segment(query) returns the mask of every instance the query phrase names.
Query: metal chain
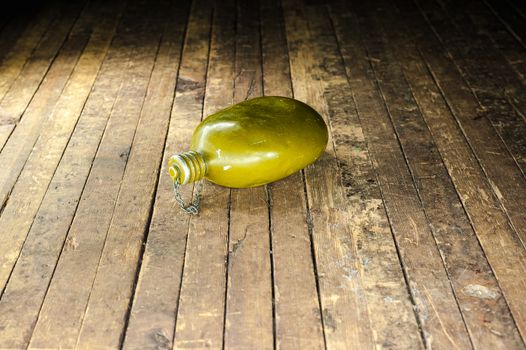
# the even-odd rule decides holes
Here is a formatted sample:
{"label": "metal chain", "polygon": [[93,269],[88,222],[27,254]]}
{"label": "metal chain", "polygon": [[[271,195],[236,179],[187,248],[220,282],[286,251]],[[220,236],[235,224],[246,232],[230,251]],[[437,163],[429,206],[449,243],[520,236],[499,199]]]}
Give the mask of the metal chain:
{"label": "metal chain", "polygon": [[187,205],[181,195],[180,190],[180,186],[178,178],[177,180],[173,182],[173,187],[174,191],[175,199],[183,211],[190,214],[194,215],[198,215],[200,207],[200,203],[203,187],[203,181],[199,181],[196,187],[195,196],[190,203]]}

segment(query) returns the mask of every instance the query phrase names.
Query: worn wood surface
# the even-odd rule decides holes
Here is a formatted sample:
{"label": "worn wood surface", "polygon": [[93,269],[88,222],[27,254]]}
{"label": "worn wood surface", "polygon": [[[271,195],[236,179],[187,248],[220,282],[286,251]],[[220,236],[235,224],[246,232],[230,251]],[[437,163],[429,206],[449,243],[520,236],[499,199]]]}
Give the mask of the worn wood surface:
{"label": "worn wood surface", "polygon": [[[226,260],[228,240],[229,208],[230,190],[206,183],[203,186],[203,208],[201,215],[205,220],[194,217],[190,218],[179,302],[175,332],[175,348],[209,348],[216,349],[221,347],[224,327],[225,292],[226,284]],[[197,125],[203,117],[231,104],[233,97],[234,59],[235,45],[234,37],[235,29],[235,2],[224,2],[218,6],[219,0],[205,4],[209,12],[214,4],[213,16],[203,18],[202,29],[207,30],[212,25],[209,46],[202,46],[203,58],[208,57],[207,66],[201,65],[203,72],[207,70],[206,76],[201,77],[202,81],[206,80],[206,90],[204,98],[203,113],[189,116],[191,125]],[[193,130],[189,130],[188,137]],[[183,145],[181,151],[185,150]]]}
{"label": "worn wood surface", "polygon": [[[526,11],[521,1],[379,0],[369,1],[267,0],[251,1],[189,0],[51,1],[0,15],[0,349],[174,349],[526,349]],[[288,96],[304,101],[320,112],[331,130],[327,150],[316,163],[285,179],[263,187],[243,190],[223,188],[204,181],[200,215],[185,215],[177,206],[165,164],[172,154],[187,150],[193,130],[204,117],[233,103],[262,95]],[[193,185],[183,186],[182,196],[188,200],[196,193]]]}
{"label": "worn wood surface", "polygon": [[[301,172],[268,186],[270,218],[271,243],[274,290],[275,343],[277,348],[324,349],[324,339],[315,269],[308,212],[305,201],[304,182],[304,174]],[[293,97],[287,40],[284,30],[284,19],[280,2],[275,0],[261,0],[260,5],[260,18],[262,49],[263,88],[265,95],[275,95]],[[298,264],[298,260],[304,263]]]}

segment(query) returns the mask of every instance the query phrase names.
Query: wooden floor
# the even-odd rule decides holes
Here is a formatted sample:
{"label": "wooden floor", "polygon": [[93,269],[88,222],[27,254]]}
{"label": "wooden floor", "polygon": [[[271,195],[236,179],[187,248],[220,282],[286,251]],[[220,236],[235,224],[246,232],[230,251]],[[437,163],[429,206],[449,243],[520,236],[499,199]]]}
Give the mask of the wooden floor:
{"label": "wooden floor", "polygon": [[[33,11],[0,12],[0,349],[167,349],[172,348],[255,349],[526,349],[526,6],[519,0],[425,0],[324,2],[315,0],[226,0],[50,1],[34,4]],[[261,95],[293,96],[316,108],[330,124],[331,138],[323,158],[300,173],[265,187],[235,191],[205,183],[200,215],[186,215],[177,206],[165,166],[169,155],[187,150],[191,134],[201,118],[230,104]],[[183,196],[190,199],[192,186],[184,186]]]}

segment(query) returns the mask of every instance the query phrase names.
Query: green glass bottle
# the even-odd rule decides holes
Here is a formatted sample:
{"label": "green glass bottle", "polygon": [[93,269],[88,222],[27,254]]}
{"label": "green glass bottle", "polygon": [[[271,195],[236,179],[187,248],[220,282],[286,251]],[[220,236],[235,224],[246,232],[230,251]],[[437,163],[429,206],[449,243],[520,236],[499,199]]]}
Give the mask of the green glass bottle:
{"label": "green glass bottle", "polygon": [[199,124],[192,136],[190,151],[172,156],[168,165],[169,173],[174,182],[182,185],[205,178],[218,185],[235,188],[245,188],[258,186],[279,180],[296,172],[315,161],[325,150],[328,140],[328,130],[323,118],[313,109],[304,103],[290,98],[274,96],[266,96],[252,99],[239,103],[210,115]]}

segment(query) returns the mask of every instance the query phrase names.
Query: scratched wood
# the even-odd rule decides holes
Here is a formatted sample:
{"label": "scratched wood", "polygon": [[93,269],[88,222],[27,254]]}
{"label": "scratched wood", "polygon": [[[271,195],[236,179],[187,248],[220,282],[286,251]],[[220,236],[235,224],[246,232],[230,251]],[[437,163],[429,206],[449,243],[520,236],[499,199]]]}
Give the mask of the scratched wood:
{"label": "scratched wood", "polygon": [[[273,266],[275,305],[274,315],[275,321],[275,342],[278,349],[324,349],[323,325],[319,316],[321,312],[310,236],[303,173],[298,173],[269,186],[271,245]],[[260,11],[264,94],[293,97],[284,20],[279,1],[267,0],[260,3]]]}
{"label": "scratched wood", "polygon": [[526,29],[524,25],[526,19],[524,10],[524,6],[522,3],[522,11],[518,10],[520,2],[515,0],[511,4],[509,1],[485,0],[484,2],[494,13],[507,27],[510,32],[524,45],[526,44]]}
{"label": "scratched wood", "polygon": [[[308,196],[312,220],[312,225],[326,342],[328,348],[339,348],[385,346],[393,346],[418,348],[422,345],[407,291],[399,288],[404,285],[402,273],[387,223],[381,202],[377,198],[367,195],[368,188],[374,193],[372,186],[362,186],[363,192],[354,197],[354,205],[358,204],[362,194],[366,204],[355,211],[346,205],[347,192],[337,174],[339,166],[335,158],[350,162],[344,143],[339,143],[335,136],[334,151],[330,141],[329,154],[306,171]],[[311,104],[325,116],[329,116],[331,124],[338,121],[345,123],[342,119],[351,108],[338,94],[344,89],[349,92],[345,75],[338,78],[338,69],[342,72],[341,61],[334,57],[336,50],[334,35],[323,35],[318,31],[313,31],[312,38],[317,38],[316,46],[308,45],[309,37],[301,30],[313,17],[304,18],[295,3],[286,3],[285,13],[293,84],[295,96]],[[357,163],[364,175],[356,177],[357,184],[370,179],[370,160]],[[340,141],[346,136],[358,143],[363,138],[359,128],[354,136],[350,129],[340,128],[332,130],[341,130]],[[321,66],[316,63],[315,57],[328,54],[330,58]],[[379,274],[370,278],[367,272],[369,263],[371,269]],[[366,236],[376,238],[370,247]],[[369,255],[372,251],[381,252],[382,257]],[[398,331],[410,336],[402,337],[394,336]],[[381,288],[386,294],[379,293],[375,288]],[[350,289],[354,293],[344,293],[344,289]],[[321,12],[318,8],[309,13]],[[315,74],[319,66],[322,70]],[[319,86],[320,81],[326,84]]]}
{"label": "scratched wood", "polygon": [[[176,318],[175,341],[174,347],[178,349],[193,348],[204,348],[221,349],[223,341],[226,277],[226,258],[228,246],[228,234],[230,190],[207,182],[203,186],[202,208],[198,217],[191,217],[187,241],[178,310]],[[235,20],[236,10],[234,1],[215,1],[208,66],[206,78],[206,90],[202,118],[230,105],[233,99],[234,57],[235,47]],[[201,121],[201,115],[193,115],[191,121],[196,125]]]}
{"label": "scratched wood", "polygon": [[467,16],[476,27],[478,32],[491,39],[492,45],[500,51],[508,63],[515,71],[523,82],[526,82],[526,68],[523,62],[525,54],[524,51],[525,47],[508,31],[505,24],[498,20],[498,19],[487,6],[479,6],[481,4],[469,1],[464,6],[461,15]]}
{"label": "scratched wood", "polygon": [[[100,258],[81,326],[77,347],[87,349],[101,346],[105,348],[120,348],[127,321],[130,301],[133,294],[138,265],[150,212],[165,135],[156,130],[165,128],[166,119],[158,119],[159,115],[155,112],[156,101],[150,99],[162,96],[155,91],[147,90],[148,86],[159,83],[151,80],[152,68],[163,32],[168,34],[172,29],[168,22],[170,18],[169,1],[162,1],[152,6],[152,2],[146,2],[152,11],[146,34],[139,46],[140,52],[135,56],[134,61],[142,62],[132,74],[133,94],[137,94],[137,109],[140,119],[127,119],[127,124],[136,127],[132,144],[121,150],[127,154],[122,158],[127,159],[124,175],[119,185],[119,192]],[[135,111],[126,106],[125,116],[136,115]],[[107,307],[107,299],[114,300],[111,309]],[[142,106],[139,101],[144,98],[145,92],[148,96]]]}
{"label": "scratched wood", "polygon": [[[52,27],[60,33],[51,33],[47,34],[47,38],[52,37],[46,41],[52,44],[51,51],[51,55],[57,52],[57,43],[52,40],[54,35],[60,35],[54,38],[56,42],[61,34],[64,39],[69,32],[61,30],[57,26],[61,8],[57,8],[56,3],[40,11],[37,19],[30,21],[18,37],[17,32],[23,28],[16,28],[23,25],[23,21],[13,19],[12,23],[2,30],[1,34],[0,45],[2,50],[0,54],[0,73],[2,77],[0,81],[0,99],[3,99],[7,91],[23,69],[25,64],[31,55],[50,49],[38,44],[43,40],[42,38]],[[46,61],[39,63],[33,62],[33,64],[43,64],[46,68]],[[41,56],[46,58],[46,53]],[[37,48],[36,52],[33,51]]]}
{"label": "scratched wood", "polygon": [[[385,108],[382,91],[378,89],[376,80],[381,80],[370,67],[371,60],[380,60],[376,55],[379,37],[374,35],[364,25],[366,19],[362,11],[354,20],[348,18],[347,23],[360,23],[360,27],[347,27],[347,40],[342,43],[343,55],[354,94],[357,108],[364,131],[366,141],[377,173],[379,183],[387,212],[402,260],[419,321],[425,336],[426,346],[430,346],[430,338],[437,347],[469,347],[469,337],[452,291],[438,250],[419,199],[396,136],[389,119],[389,110]],[[360,46],[359,32],[363,36],[363,46]]]}
{"label": "scratched wood", "polygon": [[[273,332],[273,302],[269,226],[268,200],[266,188],[261,186],[244,190],[236,189],[231,190],[230,225],[227,267],[227,279],[224,345],[226,349],[246,349],[250,348],[273,349],[274,345]],[[237,3],[237,22],[235,42],[235,65],[234,102],[239,102],[262,95],[261,42],[259,27],[259,1]]]}
{"label": "scratched wood", "polygon": [[[524,155],[526,142],[525,43],[526,6],[518,0],[452,1],[448,0],[354,1],[290,0],[228,1],[212,0],[123,0],[119,1],[51,0],[0,12],[0,280],[0,348],[215,349],[526,349],[526,188]],[[170,155],[187,150],[193,130],[202,118],[233,103],[261,95],[292,96],[311,105],[325,118],[330,130],[329,146],[319,161],[286,179],[259,188],[230,190],[205,181],[200,215],[194,217],[179,210],[165,166]],[[191,184],[182,188],[183,197],[189,200],[196,190]]]}
{"label": "scratched wood", "polygon": [[[42,130],[38,141],[29,158],[24,164],[24,170],[18,179],[0,218],[0,224],[3,229],[1,244],[4,253],[1,257],[0,286],[4,289],[36,214],[66,145],[77,122],[82,109],[94,82],[101,63],[107,51],[114,25],[109,15],[107,20],[99,23],[94,29],[94,34],[82,54],[69,80],[65,89],[52,110],[52,115],[46,129]],[[97,7],[92,7],[87,15],[93,19],[102,14]],[[10,174],[6,170],[2,175]]]}
{"label": "scratched wood", "polygon": [[[402,272],[399,263],[394,241],[393,241],[378,185],[372,164],[372,159],[368,154],[364,130],[361,126],[355,105],[344,96],[352,94],[338,50],[338,46],[326,12],[323,8],[314,8],[307,16],[313,35],[317,40],[317,54],[326,56],[320,68],[322,81],[325,83],[324,94],[328,109],[338,164],[342,172],[342,178],[346,197],[351,204],[349,210],[349,222],[354,238],[356,254],[359,259],[359,272],[363,279],[363,294],[367,302],[375,344],[379,346],[409,347],[416,348],[421,346],[420,340],[416,333],[416,320],[413,314],[407,291],[402,291],[399,286],[404,284]],[[413,335],[410,337],[399,337],[401,333]],[[382,292],[378,292],[378,288],[382,288]]]}
{"label": "scratched wood", "polygon": [[[475,349],[488,347],[505,349],[518,347],[522,343],[504,299],[498,297],[501,291],[481,248],[459,200],[428,129],[411,94],[410,86],[405,82],[403,73],[393,53],[400,54],[403,62],[412,62],[415,58],[407,55],[405,46],[399,45],[410,34],[400,31],[394,31],[390,28],[405,28],[396,19],[394,7],[383,7],[373,12],[370,8],[367,14],[359,14],[366,20],[368,31],[381,40],[375,42],[369,39],[370,54],[380,61],[373,64],[396,131],[404,152],[427,217],[431,226],[443,259],[472,342]],[[484,298],[473,297],[475,288],[487,292]],[[386,19],[380,29],[379,18]]]}
{"label": "scratched wood", "polygon": [[[172,348],[174,340],[175,323],[178,310],[178,303],[190,217],[179,209],[173,198],[173,189],[166,167],[169,157],[175,153],[187,150],[193,130],[201,118],[205,87],[210,35],[212,10],[210,1],[197,1],[192,4],[186,30],[186,34],[176,86],[175,96],[168,133],[166,141],[154,208],[137,286],[132,307],[129,326],[124,345],[125,349],[163,348]],[[184,186],[182,196],[188,199],[192,194],[192,186]]]}
{"label": "scratched wood", "polygon": [[[88,36],[85,29],[89,27],[90,16],[82,16],[76,25],[72,32],[70,32],[72,26],[75,22],[85,2],[81,0],[68,2],[54,22],[47,28],[49,23],[48,15],[42,14],[42,19],[29,28],[27,35],[21,38],[14,50],[10,52],[0,66],[0,75],[4,77],[0,82],[0,125],[10,129],[9,133],[1,132],[0,137],[0,145],[5,142],[12,132],[41,83],[62,45],[71,33],[77,32],[86,41]],[[41,40],[40,38],[45,28],[49,29]],[[72,54],[73,62],[79,56]],[[78,42],[81,46],[83,42],[81,38]],[[35,42],[39,45],[34,48]]]}
{"label": "scratched wood", "polygon": [[[447,1],[443,6],[446,11],[446,16],[451,19],[449,28],[456,27],[458,35],[448,34],[449,30],[439,32],[441,39],[445,42],[449,41],[448,36],[458,38],[467,45],[459,49],[462,44],[457,40],[454,44],[448,45],[451,49],[449,51],[463,72],[464,76],[478,98],[481,105],[485,110],[486,116],[495,128],[524,174],[526,174],[526,141],[523,136],[526,132],[526,120],[522,118],[526,110],[526,88],[520,72],[526,68],[525,64],[512,65],[508,62],[523,61],[526,57],[525,47],[514,41],[515,46],[509,42],[507,51],[498,50],[493,46],[489,35],[480,33],[480,29],[470,21],[466,21],[464,13]],[[466,11],[470,13],[477,12],[471,8],[481,8],[467,1],[466,6],[471,5]],[[504,38],[498,38],[505,45],[507,39],[512,39],[509,35]],[[496,30],[490,29],[491,32],[500,33]],[[511,50],[511,58],[507,55]]]}
{"label": "scratched wood", "polygon": [[[414,26],[410,33],[421,50],[412,49],[412,57],[422,55],[425,61],[419,65],[413,61],[401,60],[407,68],[406,73],[413,92],[442,155],[445,165],[474,228],[480,243],[503,292],[521,334],[524,340],[524,299],[520,296],[526,285],[522,272],[526,267],[524,248],[499,204],[500,194],[493,194],[494,185],[486,176],[468,142],[463,136],[469,130],[484,130],[480,120],[471,120],[477,111],[476,103],[452,62],[448,60],[439,44],[433,38],[429,28],[423,22],[418,9],[413,4],[404,2],[399,4],[400,11],[406,14]],[[426,79],[424,73],[429,70],[432,75]],[[492,140],[489,133],[484,139],[488,142]],[[493,162],[492,169],[502,166]],[[519,190],[525,187],[518,184],[515,188]],[[513,272],[509,270],[508,266],[514,266]],[[436,84],[429,82],[432,78]],[[405,48],[411,50],[412,45]],[[457,121],[461,122],[459,129]]]}
{"label": "scratched wood", "polygon": [[[52,4],[43,8],[36,9],[27,13],[16,14],[0,31],[0,75],[2,78],[0,81],[0,101],[1,101],[14,80],[17,76],[27,60],[54,18],[58,15],[57,7]],[[4,110],[0,102],[0,142],[0,152],[16,125],[5,121]]]}
{"label": "scratched wood", "polygon": [[[28,106],[19,107],[16,115],[2,114],[1,118],[6,120],[7,125],[21,118],[23,112],[23,117],[0,153],[0,161],[7,170],[0,173],[0,207],[4,205],[39,136],[42,127],[48,119],[52,119],[53,111],[82,52],[89,38],[89,33],[88,29],[95,19],[92,12],[88,12],[73,28],[51,67],[34,95],[20,94],[31,101]],[[72,23],[72,14],[70,14],[57,23],[58,28],[55,28],[58,33],[66,31],[65,36]],[[35,66],[39,72],[47,67],[42,68],[37,54],[34,59],[36,63]],[[34,78],[32,71],[28,72],[30,79],[39,79],[39,74]],[[26,87],[22,85],[15,90],[23,91]],[[37,86],[30,84],[29,88],[34,90]],[[57,46],[57,42],[51,42],[51,46]],[[18,94],[14,92],[14,98],[19,99]],[[43,53],[49,54],[47,46]],[[13,106],[18,106],[18,103],[13,103]],[[57,39],[54,34],[51,38]],[[11,90],[17,87],[13,86]]]}
{"label": "scratched wood", "polygon": [[[470,87],[463,83],[458,84],[446,84],[442,86],[446,97],[451,107],[459,117],[458,119],[466,136],[485,172],[495,193],[505,209],[512,223],[523,243],[526,244],[526,187],[523,186],[524,182],[523,174],[501,139],[495,137],[496,133],[479,102],[472,94]],[[421,22],[424,18],[415,18],[415,24],[428,29],[427,23]],[[425,43],[429,46],[436,44],[436,39],[431,38]],[[450,88],[456,90],[447,92]],[[441,79],[440,75],[437,80]]]}
{"label": "scratched wood", "polygon": [[[99,112],[106,112],[100,117],[105,119],[102,125],[104,135],[92,152],[97,152],[93,163],[72,223],[68,231],[52,281],[46,295],[30,347],[49,347],[55,344],[68,348],[74,347],[77,342],[80,327],[102,247],[127,159],[130,146],[149,76],[158,38],[154,37],[156,25],[137,20],[145,11],[144,6],[133,6],[126,14],[96,83],[97,93],[93,92],[85,108],[86,118],[91,118]],[[61,287],[70,282],[71,276],[83,275],[82,279],[65,294]],[[108,108],[104,110],[99,109],[99,105],[107,99]],[[126,98],[134,98],[134,103],[130,103]],[[153,34],[144,34],[151,29]],[[148,48],[147,42],[154,46]],[[129,28],[133,30],[128,32],[124,29]],[[106,179],[102,186],[101,179]]]}
{"label": "scratched wood", "polygon": [[445,7],[447,14],[434,4],[423,1],[420,5],[436,32],[442,43],[446,46],[446,50],[452,57],[462,73],[466,81],[477,97],[483,111],[482,117],[487,118],[492,124],[524,174],[526,173],[526,141],[523,136],[526,132],[526,123],[508,100],[512,97],[521,106],[526,106],[526,89],[519,78],[508,64],[501,52],[492,47],[489,38],[479,34],[478,30],[464,17],[457,7],[446,2]]}
{"label": "scratched wood", "polygon": [[[90,150],[95,148],[100,138],[99,130],[105,123],[95,118],[86,120],[85,113],[71,137],[68,148],[52,179],[50,186],[39,208],[29,234],[18,227],[18,234],[27,233],[27,237],[14,269],[10,275],[7,285],[2,281],[5,290],[0,302],[2,330],[2,336],[9,337],[15,347],[27,344],[51,276],[67,230],[71,222],[82,187],[91,163]],[[73,124],[89,92],[110,43],[119,15],[121,3],[115,1],[114,6],[99,7],[93,15],[103,17],[95,27],[89,43],[84,51],[63,95],[69,97],[67,108],[60,100],[53,116],[66,125],[69,118]],[[16,246],[2,248],[9,254],[17,254]],[[60,130],[54,129],[55,140],[59,140]],[[19,304],[23,299],[25,308],[17,308],[12,306]],[[13,266],[5,261],[2,267],[6,269]],[[24,174],[18,182],[24,184]],[[8,218],[8,211],[1,218]],[[111,101],[105,105],[110,108]],[[93,147],[86,147],[91,143]],[[67,129],[61,132],[67,133]]]}

